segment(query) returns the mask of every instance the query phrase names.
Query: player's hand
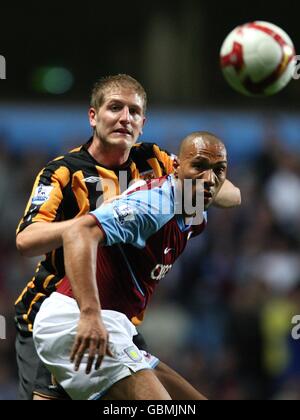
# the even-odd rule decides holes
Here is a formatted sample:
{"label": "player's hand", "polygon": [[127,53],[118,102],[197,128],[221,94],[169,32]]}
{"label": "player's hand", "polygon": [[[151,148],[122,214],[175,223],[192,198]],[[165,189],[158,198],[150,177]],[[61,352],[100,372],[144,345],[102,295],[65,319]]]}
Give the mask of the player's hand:
{"label": "player's hand", "polygon": [[94,360],[96,359],[95,370],[98,370],[106,353],[107,355],[114,357],[108,347],[108,333],[99,315],[100,314],[88,315],[81,314],[76,335],[74,344],[72,348],[70,359],[73,364],[74,362],[75,371],[78,371],[83,357],[88,349],[88,359],[86,369],[86,373],[89,374],[92,368]]}

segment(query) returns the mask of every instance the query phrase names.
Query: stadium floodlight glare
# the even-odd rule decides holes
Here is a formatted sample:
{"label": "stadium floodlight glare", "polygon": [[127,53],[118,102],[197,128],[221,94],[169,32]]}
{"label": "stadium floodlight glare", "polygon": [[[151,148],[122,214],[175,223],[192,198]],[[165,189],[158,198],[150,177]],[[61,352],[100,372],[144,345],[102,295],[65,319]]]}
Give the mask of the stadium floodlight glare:
{"label": "stadium floodlight glare", "polygon": [[70,70],[63,67],[54,67],[48,66],[46,67],[40,67],[36,69],[33,75],[33,86],[36,91],[43,93],[49,93],[54,95],[58,95],[63,94],[70,90],[74,82],[74,77]]}

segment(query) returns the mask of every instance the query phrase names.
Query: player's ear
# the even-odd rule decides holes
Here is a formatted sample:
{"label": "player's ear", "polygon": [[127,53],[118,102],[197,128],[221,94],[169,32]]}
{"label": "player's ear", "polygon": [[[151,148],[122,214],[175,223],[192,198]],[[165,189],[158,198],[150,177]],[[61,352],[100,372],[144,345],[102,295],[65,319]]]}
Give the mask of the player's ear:
{"label": "player's ear", "polygon": [[179,160],[178,156],[174,156],[173,161],[173,166],[175,170],[180,166],[180,158]]}
{"label": "player's ear", "polygon": [[178,176],[178,170],[180,166],[180,159],[176,156],[174,156],[173,161],[174,174],[177,178]]}
{"label": "player's ear", "polygon": [[140,130],[140,135],[144,134],[143,133],[143,128],[146,122],[146,117],[143,118],[142,126]]}
{"label": "player's ear", "polygon": [[90,125],[94,128],[96,125],[96,116],[97,112],[96,112],[95,108],[91,107],[88,112]]}

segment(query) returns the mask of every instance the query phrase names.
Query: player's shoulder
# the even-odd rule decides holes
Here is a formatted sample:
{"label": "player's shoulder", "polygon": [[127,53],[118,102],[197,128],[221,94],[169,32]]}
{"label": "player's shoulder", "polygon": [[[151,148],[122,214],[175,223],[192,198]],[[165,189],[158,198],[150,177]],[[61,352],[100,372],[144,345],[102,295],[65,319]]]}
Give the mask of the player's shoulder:
{"label": "player's shoulder", "polygon": [[136,158],[141,157],[145,159],[158,158],[161,153],[165,153],[169,155],[170,155],[170,153],[164,149],[160,148],[160,146],[154,142],[140,142],[133,146],[131,150],[131,156],[134,160],[135,156]]}
{"label": "player's shoulder", "polygon": [[146,180],[139,180],[129,187],[123,194],[125,196],[129,196],[135,193],[140,192],[147,191],[151,191],[164,188],[168,186],[171,187],[171,175],[166,175],[168,176],[164,176],[157,178]]}
{"label": "player's shoulder", "polygon": [[65,167],[72,171],[82,169],[84,162],[88,162],[88,156],[86,152],[86,144],[84,144],[72,149],[66,153],[62,155],[56,157],[47,163],[46,167],[50,168]]}

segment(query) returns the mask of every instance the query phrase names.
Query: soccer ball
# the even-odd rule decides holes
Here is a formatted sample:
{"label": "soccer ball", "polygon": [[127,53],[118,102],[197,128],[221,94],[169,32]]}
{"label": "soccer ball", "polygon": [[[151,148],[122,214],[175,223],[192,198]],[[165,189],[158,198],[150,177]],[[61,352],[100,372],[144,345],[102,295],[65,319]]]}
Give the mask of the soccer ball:
{"label": "soccer ball", "polygon": [[290,38],[282,29],[275,25],[268,22],[260,21],[256,21],[236,27],[226,38],[221,47],[220,56],[221,67],[225,78],[234,89],[246,95],[253,96],[262,96],[274,94],[282,89],[291,79],[293,75],[295,67],[295,51],[293,43]]}

